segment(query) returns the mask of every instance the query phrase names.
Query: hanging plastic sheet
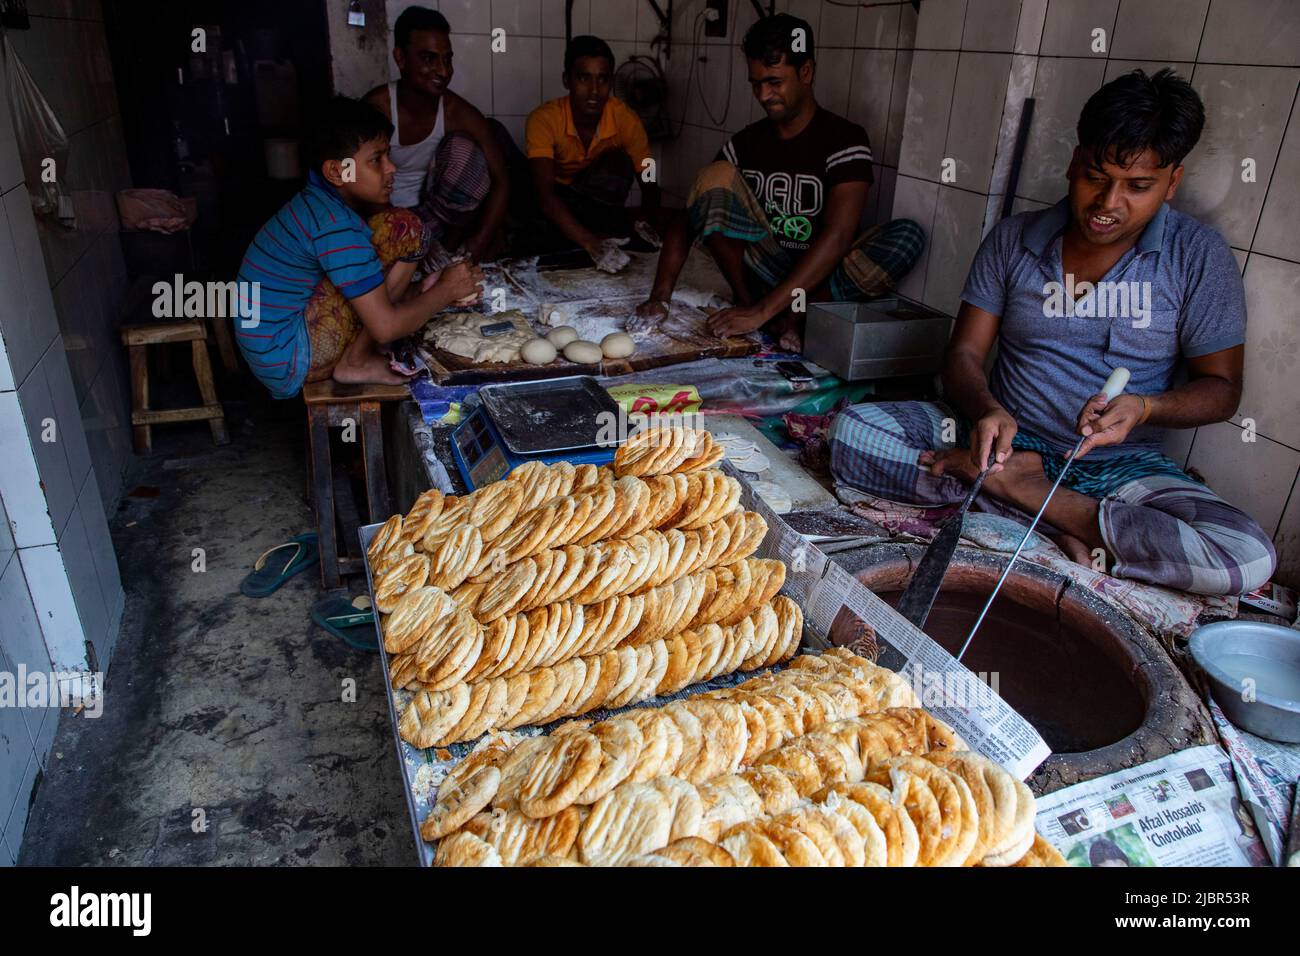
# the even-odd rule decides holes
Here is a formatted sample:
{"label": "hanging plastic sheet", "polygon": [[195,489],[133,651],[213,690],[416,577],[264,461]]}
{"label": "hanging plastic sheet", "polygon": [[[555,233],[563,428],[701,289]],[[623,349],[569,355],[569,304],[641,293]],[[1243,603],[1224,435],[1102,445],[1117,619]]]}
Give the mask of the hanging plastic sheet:
{"label": "hanging plastic sheet", "polygon": [[64,186],[67,173],[69,150],[68,138],[57,116],[15,51],[8,36],[0,37],[10,108],[26,183],[36,216],[56,217],[70,225],[74,217],[72,198]]}

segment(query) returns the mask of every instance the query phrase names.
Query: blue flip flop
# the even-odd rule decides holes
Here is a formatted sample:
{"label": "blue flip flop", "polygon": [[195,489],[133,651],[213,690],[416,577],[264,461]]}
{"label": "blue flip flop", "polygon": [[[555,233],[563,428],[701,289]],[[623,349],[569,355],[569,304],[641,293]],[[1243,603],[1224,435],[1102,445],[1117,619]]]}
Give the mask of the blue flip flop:
{"label": "blue flip flop", "polygon": [[[317,532],[306,532],[266,551],[255,561],[253,569],[240,584],[240,593],[253,598],[267,597],[291,578],[308,567],[318,564]],[[271,560],[279,551],[285,553]]]}
{"label": "blue flip flop", "polygon": [[375,620],[373,610],[368,607],[358,608],[347,597],[333,596],[318,601],[312,608],[311,618],[319,627],[356,649],[371,652],[379,652],[374,624]]}

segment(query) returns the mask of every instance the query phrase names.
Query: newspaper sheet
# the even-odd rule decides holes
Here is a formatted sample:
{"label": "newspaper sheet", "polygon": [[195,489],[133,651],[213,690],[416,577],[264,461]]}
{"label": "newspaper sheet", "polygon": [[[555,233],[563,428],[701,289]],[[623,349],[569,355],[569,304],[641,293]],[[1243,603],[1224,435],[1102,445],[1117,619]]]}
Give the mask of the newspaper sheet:
{"label": "newspaper sheet", "polygon": [[1287,839],[1297,799],[1297,779],[1300,775],[1300,745],[1278,743],[1250,734],[1230,723],[1212,698],[1207,703],[1220,738],[1236,772],[1239,798],[1248,809],[1273,864],[1277,866],[1285,865]]}
{"label": "newspaper sheet", "polygon": [[1229,755],[1218,745],[1212,744],[1181,751],[1145,764],[1059,790],[1037,800],[1036,830],[1063,853],[1072,866],[1269,866],[1269,857],[1250,815],[1238,797],[1236,777]]}
{"label": "newspaper sheet", "polygon": [[742,480],[742,507],[761,513],[770,528],[758,556],[781,559],[788,566],[784,592],[803,608],[811,643],[826,647],[833,643],[853,647],[855,639],[866,637],[879,648],[878,663],[907,678],[926,710],[949,724],[972,749],[994,760],[1019,778],[1026,779],[1051,752],[1035,729],[995,693],[985,676],[971,672],[937,644],[776,515],[728,462],[722,469]]}

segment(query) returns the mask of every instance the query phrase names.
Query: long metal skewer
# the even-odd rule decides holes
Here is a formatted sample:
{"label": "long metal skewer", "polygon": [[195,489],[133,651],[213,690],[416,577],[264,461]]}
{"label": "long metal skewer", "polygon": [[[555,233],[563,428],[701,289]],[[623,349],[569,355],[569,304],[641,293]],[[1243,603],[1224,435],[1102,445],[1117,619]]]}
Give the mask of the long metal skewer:
{"label": "long metal skewer", "polygon": [[998,581],[956,657],[960,661],[973,639],[1019,555],[1032,534],[1052,497],[1085,439],[1081,437],[1048,493],[1024,536],[1005,567]]}
{"label": "long metal skewer", "polygon": [[[1087,437],[1080,438],[1061,470],[1026,532],[1004,569],[994,588],[956,657],[958,661],[962,659],[1016,561],[1036,527],[1051,499]],[[1122,392],[1130,377],[1129,371],[1124,368],[1117,368],[1111,373],[1102,390],[1111,402]]]}

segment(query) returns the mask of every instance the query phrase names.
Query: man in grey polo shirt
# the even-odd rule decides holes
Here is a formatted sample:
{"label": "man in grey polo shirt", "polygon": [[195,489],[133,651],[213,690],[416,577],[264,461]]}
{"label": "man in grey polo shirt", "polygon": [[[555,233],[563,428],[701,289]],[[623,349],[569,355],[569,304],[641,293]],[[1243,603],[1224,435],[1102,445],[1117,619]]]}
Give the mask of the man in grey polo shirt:
{"label": "man in grey polo shirt", "polygon": [[[1204,122],[1203,105],[1192,87],[1167,68],[1150,77],[1138,69],[1096,91],[1080,113],[1078,143],[1067,173],[1068,197],[1049,209],[1006,218],[986,236],[972,265],[942,374],[946,397],[955,412],[926,402],[855,405],[836,418],[830,433],[833,472],[840,483],[891,500],[931,504],[958,502],[983,467],[989,471],[975,506],[1020,518],[1037,511],[1080,435],[1088,439],[1044,513],[1045,530],[1074,559],[1090,565],[1100,552],[1111,574],[1198,593],[1237,595],[1267,582],[1277,560],[1269,537],[1250,517],[1189,477],[1159,450],[1166,430],[1226,421],[1237,411],[1242,385],[1245,304],[1240,272],[1226,243],[1212,228],[1169,207],[1183,174],[1182,160],[1198,141]],[[1099,390],[1112,369],[1123,366],[1133,374],[1125,393],[1108,403]],[[996,342],[998,354],[986,376],[986,360]]]}

